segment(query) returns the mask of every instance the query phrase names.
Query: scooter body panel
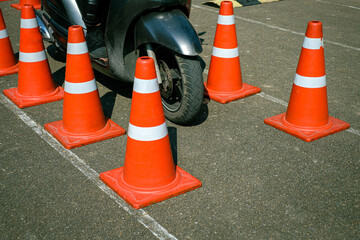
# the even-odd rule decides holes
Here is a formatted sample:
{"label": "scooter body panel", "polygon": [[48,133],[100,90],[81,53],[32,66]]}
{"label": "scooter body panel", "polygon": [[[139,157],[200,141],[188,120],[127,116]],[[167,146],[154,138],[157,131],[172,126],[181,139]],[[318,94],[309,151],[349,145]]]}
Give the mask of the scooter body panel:
{"label": "scooter body panel", "polygon": [[[125,0],[121,1],[111,0],[109,4],[109,9],[105,33],[105,42],[107,49],[109,64],[108,70],[116,77],[126,82],[133,82],[136,60],[138,56],[136,49],[134,38],[134,26],[140,15],[147,11],[152,11],[160,7],[162,0],[151,0],[143,1]],[[95,66],[96,69],[106,74],[105,70]]]}
{"label": "scooter body panel", "polygon": [[86,25],[82,19],[82,15],[80,9],[81,5],[81,1],[73,0],[60,0],[62,1],[54,0],[42,0],[41,2],[43,9],[49,17],[48,21],[51,27],[54,32],[54,36],[57,40],[57,42],[61,48],[66,49],[68,30],[69,27],[73,25],[81,25],[86,30]]}
{"label": "scooter body panel", "polygon": [[[107,49],[109,66],[100,65],[95,62],[93,65],[95,69],[109,76],[114,77],[126,82],[132,82],[135,70],[135,66],[136,60],[139,56],[139,51],[137,51],[140,46],[148,43],[162,45],[180,54],[191,56],[195,56],[202,52],[201,44],[195,30],[188,20],[187,16],[189,16],[188,8],[189,0],[110,0],[107,17],[105,33],[105,42]],[[42,6],[45,11],[50,17],[49,22],[54,36],[61,48],[66,49],[68,29],[71,25],[81,25],[86,31],[86,25],[82,19],[83,0],[42,0]]]}
{"label": "scooter body panel", "polygon": [[[202,51],[201,43],[196,32],[183,12],[178,9],[171,10],[173,11],[155,12],[150,12],[141,16],[125,35],[118,34],[125,37],[125,41],[111,41],[110,37],[116,40],[116,34],[112,31],[107,32],[106,39],[108,50],[109,62],[109,66],[114,75],[128,82],[132,82],[134,74],[135,68],[133,64],[136,60],[138,56],[138,52],[136,50],[140,46],[148,43],[153,44],[161,45],[180,54],[188,56],[198,56]],[[124,42],[124,45],[120,46],[118,45]]]}
{"label": "scooter body panel", "polygon": [[155,43],[166,47],[180,54],[190,56],[198,56],[202,51],[201,43],[196,32],[182,11],[175,9],[171,11],[161,12],[151,12],[140,18],[136,25],[136,45],[139,46],[148,43]]}
{"label": "scooter body panel", "polygon": [[72,25],[80,25],[85,28],[86,28],[84,23],[82,19],[82,15],[80,10],[82,7],[82,1],[80,0],[42,0],[42,5],[45,10],[50,14],[51,11],[51,14],[52,18],[65,28],[67,28],[71,26]]}

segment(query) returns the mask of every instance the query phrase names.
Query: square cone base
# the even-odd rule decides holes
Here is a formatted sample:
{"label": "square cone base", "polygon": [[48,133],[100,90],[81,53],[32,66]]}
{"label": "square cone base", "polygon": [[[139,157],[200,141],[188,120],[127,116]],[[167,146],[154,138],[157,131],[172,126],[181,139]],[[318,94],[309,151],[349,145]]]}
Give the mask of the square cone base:
{"label": "square cone base", "polygon": [[63,99],[64,97],[64,91],[62,87],[57,87],[57,88],[54,92],[54,93],[48,95],[36,97],[36,96],[32,97],[24,96],[18,94],[18,88],[14,88],[8,89],[3,90],[4,95],[9,98],[12,102],[20,108],[25,108],[39,105],[52,102],[58,101]]}
{"label": "square cone base", "polygon": [[17,62],[15,65],[7,68],[0,69],[0,77],[9,75],[13,74],[18,73],[19,68],[19,64]]}
{"label": "square cone base", "polygon": [[243,87],[240,90],[232,92],[225,92],[215,91],[207,88],[207,84],[206,82],[204,83],[205,87],[205,95],[209,96],[209,98],[215,101],[223,104],[227,103],[243,98],[256,94],[261,92],[261,89],[257,87],[244,83],[242,83]]}
{"label": "square cone base", "polygon": [[190,191],[198,188],[202,185],[200,181],[179,167],[176,167],[176,177],[174,181],[168,185],[160,188],[148,189],[141,189],[132,187],[127,184],[123,179],[123,173],[124,167],[120,167],[100,174],[100,179],[121,197],[129,204],[136,209],[142,208],[147,206],[170,198]]}
{"label": "square cone base", "polygon": [[98,131],[94,133],[89,133],[88,135],[82,134],[73,134],[62,131],[62,120],[50,123],[44,125],[45,130],[47,131],[56,139],[67,149],[71,149],[86,145],[93,143],[120,136],[125,134],[126,132],[124,129],[108,118],[106,124],[103,129]]}
{"label": "square cone base", "polygon": [[337,119],[333,117],[329,116],[330,126],[330,127],[326,129],[316,130],[311,130],[303,129],[295,127],[291,127],[283,124],[283,120],[285,117],[286,112],[281,114],[267,118],[263,121],[267,124],[271,126],[287,133],[298,138],[307,142],[311,142],[316,140],[327,136],[344,130],[349,128],[350,124],[341,120]]}
{"label": "square cone base", "polygon": [[[10,4],[11,6],[12,7],[18,10],[21,10],[21,4],[19,3],[15,3],[17,4]],[[35,8],[33,9],[41,9],[41,4],[36,4],[32,6]]]}

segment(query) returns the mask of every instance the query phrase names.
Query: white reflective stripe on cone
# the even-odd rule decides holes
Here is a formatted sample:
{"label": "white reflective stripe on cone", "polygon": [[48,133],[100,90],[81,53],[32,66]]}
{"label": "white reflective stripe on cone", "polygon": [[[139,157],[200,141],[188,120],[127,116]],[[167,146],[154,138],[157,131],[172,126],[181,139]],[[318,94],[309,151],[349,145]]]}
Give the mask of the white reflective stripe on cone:
{"label": "white reflective stripe on cone", "polygon": [[231,25],[235,24],[234,15],[226,15],[228,16],[223,15],[219,15],[218,20],[218,22],[216,23],[223,25]]}
{"label": "white reflective stripe on cone", "polygon": [[65,80],[65,84],[64,88],[65,92],[73,94],[83,94],[92,92],[98,89],[97,88],[95,77],[94,79],[86,82],[78,83],[74,83],[66,81]]}
{"label": "white reflective stripe on cone", "polygon": [[0,39],[3,39],[8,37],[8,33],[6,29],[2,29],[4,30],[0,30]]}
{"label": "white reflective stripe on cone", "polygon": [[38,23],[36,19],[37,18],[34,18],[30,19],[21,19],[20,25],[20,29],[21,28],[27,29],[38,28]]}
{"label": "white reflective stripe on cone", "polygon": [[321,77],[306,77],[296,74],[295,76],[294,83],[295,85],[306,88],[321,88],[326,86],[326,75]]}
{"label": "white reflective stripe on cone", "polygon": [[88,52],[88,48],[86,42],[83,42],[79,43],[68,43],[67,46],[67,52],[68,54],[77,55],[83,54]]}
{"label": "white reflective stripe on cone", "polygon": [[311,38],[305,37],[304,40],[303,44],[303,48],[309,49],[312,50],[316,50],[320,49],[321,46],[324,47],[323,39],[321,38]]}
{"label": "white reflective stripe on cone", "polygon": [[147,80],[140,79],[135,77],[134,80],[133,91],[140,93],[146,94],[149,93],[153,93],[159,91],[159,87],[157,79],[158,78]]}
{"label": "white reflective stripe on cone", "polygon": [[47,59],[47,57],[45,52],[44,50],[39,52],[29,53],[19,52],[19,61],[24,62],[39,62]]}
{"label": "white reflective stripe on cone", "polygon": [[228,49],[213,47],[213,50],[212,55],[217,57],[224,58],[232,58],[237,57],[239,56],[238,52],[238,48],[237,47],[232,49]]}
{"label": "white reflective stripe on cone", "polygon": [[158,140],[164,138],[168,134],[166,122],[162,124],[154,127],[141,127],[135,126],[130,123],[129,122],[128,135],[129,137],[135,140],[142,141],[153,141]]}

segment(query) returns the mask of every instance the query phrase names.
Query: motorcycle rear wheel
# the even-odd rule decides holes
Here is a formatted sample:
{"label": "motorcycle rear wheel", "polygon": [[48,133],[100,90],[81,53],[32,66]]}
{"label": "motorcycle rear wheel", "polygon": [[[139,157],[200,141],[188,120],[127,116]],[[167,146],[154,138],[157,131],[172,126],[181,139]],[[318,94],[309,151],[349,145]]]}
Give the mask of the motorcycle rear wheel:
{"label": "motorcycle rear wheel", "polygon": [[202,71],[199,59],[195,56],[184,56],[176,53],[168,49],[162,47],[155,50],[157,61],[159,68],[162,81],[160,85],[160,89],[165,117],[172,122],[181,125],[187,125],[193,122],[200,112],[203,100],[204,85],[203,82]]}

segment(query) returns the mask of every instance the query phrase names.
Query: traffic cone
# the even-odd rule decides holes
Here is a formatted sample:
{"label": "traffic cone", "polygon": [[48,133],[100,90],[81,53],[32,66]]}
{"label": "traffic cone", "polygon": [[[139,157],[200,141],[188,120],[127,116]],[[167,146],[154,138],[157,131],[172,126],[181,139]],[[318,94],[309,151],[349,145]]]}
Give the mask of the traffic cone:
{"label": "traffic cone", "polygon": [[231,1],[221,1],[220,10],[213,47],[212,57],[211,58],[207,82],[205,84],[205,95],[209,95],[209,98],[221,103],[226,103],[252,95],[260,92],[261,89],[242,82],[239,53],[238,52],[238,46],[233,9],[233,5]]}
{"label": "traffic cone", "polygon": [[65,148],[70,149],[112,138],[126,134],[125,130],[109,119],[105,118],[101,104],[94,74],[92,68],[91,62],[82,27],[77,25],[69,27],[68,35],[67,54],[65,77],[65,93],[63,105],[63,120],[45,124],[44,128],[58,140]]}
{"label": "traffic cone", "polygon": [[41,34],[40,34],[37,21],[35,17],[35,13],[32,5],[25,4],[22,8],[21,15],[19,62],[18,83],[18,87],[4,90],[4,94],[20,108],[24,108],[50,102],[57,101],[63,99],[64,94],[63,89],[55,84],[52,78],[47,56],[45,52]]}
{"label": "traffic cone", "polygon": [[349,124],[333,117],[329,116],[328,111],[327,95],[323,40],[322,23],[318,21],[309,21],[303,44],[288,106],[287,112],[282,114],[271,117],[264,120],[265,123],[303,140],[307,142],[310,142],[329,135],[350,128]]}
{"label": "traffic cone", "polygon": [[12,7],[18,10],[21,10],[21,7],[26,4],[31,4],[36,9],[41,9],[41,1],[39,0],[20,0],[19,3],[11,4],[10,3],[11,7]]}
{"label": "traffic cone", "polygon": [[9,37],[7,31],[4,19],[2,14],[2,10],[0,8],[0,57],[1,55],[0,62],[0,76],[4,76],[16,73],[18,72],[18,62],[14,55],[14,54]]}
{"label": "traffic cone", "polygon": [[156,77],[155,67],[153,59],[149,57],[140,57],[137,61],[135,75],[127,142],[124,167],[117,168],[100,174],[100,179],[132,206],[137,209],[141,208],[195,189],[201,187],[201,182],[179,167],[175,166],[172,156],[169,137],[162,106],[158,83]]}

